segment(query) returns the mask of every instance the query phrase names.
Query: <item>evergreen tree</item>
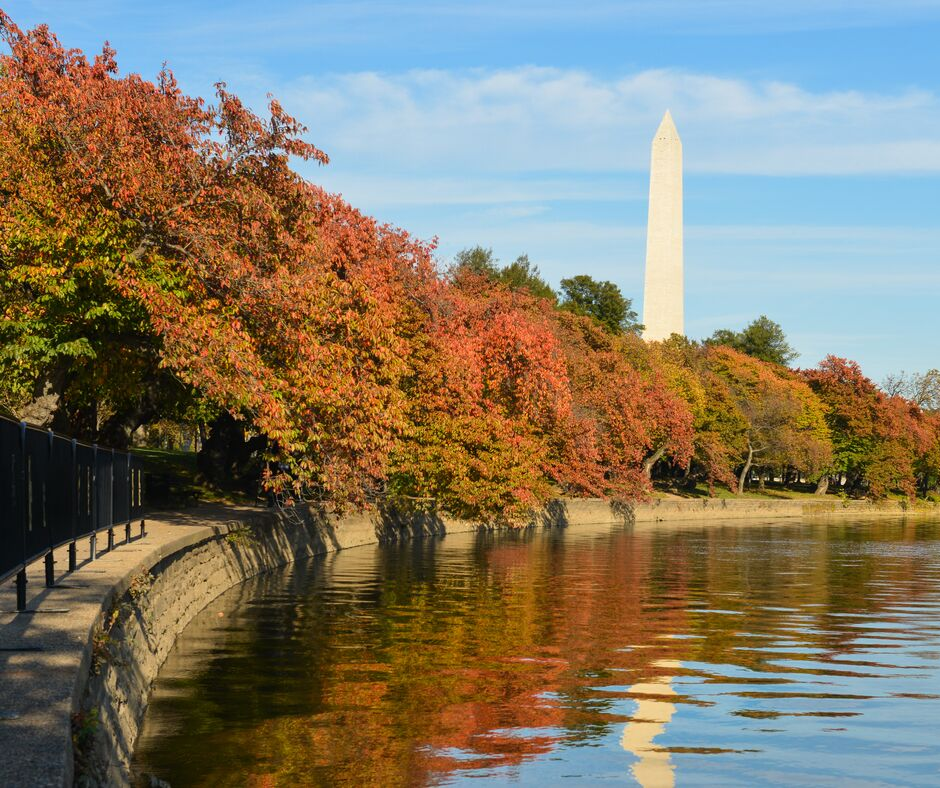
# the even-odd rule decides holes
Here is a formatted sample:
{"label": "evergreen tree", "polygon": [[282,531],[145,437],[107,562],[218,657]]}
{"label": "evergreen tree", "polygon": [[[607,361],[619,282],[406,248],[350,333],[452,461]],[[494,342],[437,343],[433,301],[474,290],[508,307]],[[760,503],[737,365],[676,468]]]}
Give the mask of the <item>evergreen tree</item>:
{"label": "evergreen tree", "polygon": [[597,281],[587,275],[580,275],[561,280],[561,286],[563,297],[561,308],[579,315],[589,316],[605,327],[607,331],[613,334],[638,333],[642,330],[643,326],[637,322],[637,313],[631,309],[631,300],[624,297],[616,284],[608,281]]}
{"label": "evergreen tree", "polygon": [[761,360],[787,366],[799,355],[789,344],[781,326],[764,315],[763,314],[738,333],[728,329],[718,329],[706,342],[707,344],[726,346]]}

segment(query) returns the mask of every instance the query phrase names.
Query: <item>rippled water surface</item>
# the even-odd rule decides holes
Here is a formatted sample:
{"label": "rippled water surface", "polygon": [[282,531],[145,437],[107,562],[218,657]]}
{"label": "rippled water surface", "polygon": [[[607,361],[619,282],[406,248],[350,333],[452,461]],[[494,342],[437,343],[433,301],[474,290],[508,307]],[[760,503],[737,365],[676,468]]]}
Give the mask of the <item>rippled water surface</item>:
{"label": "rippled water surface", "polygon": [[471,783],[550,785],[558,782],[669,785],[940,785],[940,523],[892,522],[842,524],[717,525],[459,535],[396,546],[360,548],[291,567],[241,585],[219,598],[188,626],[159,677],[138,746],[135,768],[179,786],[410,785]]}

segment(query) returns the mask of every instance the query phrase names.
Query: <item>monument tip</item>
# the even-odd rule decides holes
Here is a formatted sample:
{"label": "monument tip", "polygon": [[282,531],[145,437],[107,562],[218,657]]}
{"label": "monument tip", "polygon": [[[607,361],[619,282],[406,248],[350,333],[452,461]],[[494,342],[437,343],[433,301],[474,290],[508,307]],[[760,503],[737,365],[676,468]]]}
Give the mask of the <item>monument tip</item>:
{"label": "monument tip", "polygon": [[655,137],[658,139],[672,139],[679,140],[679,135],[669,109],[667,109],[657,130]]}

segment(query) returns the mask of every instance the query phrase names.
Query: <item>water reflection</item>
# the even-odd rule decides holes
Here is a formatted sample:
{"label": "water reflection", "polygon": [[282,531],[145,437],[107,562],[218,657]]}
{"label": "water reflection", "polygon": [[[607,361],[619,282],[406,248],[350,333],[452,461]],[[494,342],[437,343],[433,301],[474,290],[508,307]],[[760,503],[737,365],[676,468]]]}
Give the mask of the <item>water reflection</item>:
{"label": "water reflection", "polygon": [[221,597],[189,626],[159,678],[138,750],[137,767],[175,785],[408,785],[511,780],[523,784],[603,780],[659,786],[696,782],[745,785],[842,782],[940,784],[940,624],[940,528],[937,523],[881,523],[687,527],[461,536],[384,548],[361,548],[260,578]]}
{"label": "water reflection", "polygon": [[[629,691],[637,700],[634,718],[625,725],[621,741],[622,748],[639,758],[631,767],[632,774],[638,784],[644,788],[671,788],[675,783],[674,767],[668,750],[653,745],[655,738],[662,734],[675,713],[676,707],[670,698],[677,694],[671,684],[673,676],[668,674],[655,677],[649,681],[632,685]],[[651,666],[668,670],[682,668],[682,663],[677,660],[666,659],[654,661]]]}

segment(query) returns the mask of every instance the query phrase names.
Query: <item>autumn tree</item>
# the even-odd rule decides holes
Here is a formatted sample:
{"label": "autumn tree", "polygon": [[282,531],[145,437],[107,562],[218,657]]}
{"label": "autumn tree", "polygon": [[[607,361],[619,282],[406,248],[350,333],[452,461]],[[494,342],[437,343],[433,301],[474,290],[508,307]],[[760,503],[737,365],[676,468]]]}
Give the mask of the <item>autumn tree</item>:
{"label": "autumn tree", "polygon": [[821,473],[831,460],[832,448],[822,406],[805,382],[777,365],[770,364],[723,346],[715,346],[709,349],[708,362],[711,368],[725,380],[746,422],[745,446],[746,450],[738,476],[737,493],[742,494],[752,467],[759,465],[781,468],[793,466],[812,478]]}
{"label": "autumn tree", "polygon": [[928,478],[936,471],[936,442],[935,421],[925,414],[917,404],[902,397],[890,397],[887,402],[888,419],[882,426],[884,438],[877,443],[865,474],[871,494],[875,497],[883,497],[888,491],[897,490],[913,500],[917,495],[919,477],[929,477],[924,480],[924,488],[929,484]]}
{"label": "autumn tree", "polygon": [[[835,450],[831,471],[846,475],[849,490],[855,492],[866,482],[873,497],[882,497],[892,489],[899,489],[912,496],[916,493],[915,458],[930,451],[931,433],[917,405],[899,396],[889,397],[863,374],[857,363],[829,355],[817,368],[805,371],[803,375],[825,405]],[[827,474],[820,482],[820,492],[829,484]]]}
{"label": "autumn tree", "polygon": [[915,472],[919,478],[921,493],[925,497],[932,491],[937,491],[940,486],[940,411],[932,410],[927,412],[921,411],[919,415],[923,432],[923,441],[921,445],[921,450],[915,458],[914,465]]}
{"label": "autumn tree", "polygon": [[651,490],[650,472],[655,463],[665,457],[679,467],[687,466],[693,450],[693,417],[686,402],[672,391],[658,368],[640,369],[631,356],[639,340],[635,337],[612,334],[593,319],[563,312],[557,312],[558,331],[566,355],[572,392],[572,420],[556,428],[560,444],[558,455],[563,460],[555,476],[565,489],[580,494],[599,494],[625,501],[646,494]]}
{"label": "autumn tree", "polygon": [[394,455],[388,489],[399,503],[431,500],[450,512],[478,520],[514,521],[544,502],[551,493],[550,474],[555,465],[552,442],[558,424],[567,421],[571,403],[565,360],[552,329],[550,307],[527,293],[492,286],[488,278],[465,268],[451,285],[441,284],[429,299],[423,323],[415,339],[411,373],[405,382],[408,420],[404,435]]}
{"label": "autumn tree", "polygon": [[708,364],[708,347],[679,336],[674,336],[664,342],[644,344],[654,366],[662,369],[669,387],[686,402],[693,416],[693,455],[688,474],[692,483],[698,480],[704,481],[712,492],[717,483],[734,490],[737,486],[736,471],[746,450],[747,421],[726,381]]}
{"label": "autumn tree", "polygon": [[382,226],[301,178],[288,166],[292,157],[326,163],[326,155],[302,139],[304,128],[272,100],[267,117],[256,116],[220,83],[213,106],[184,95],[166,69],[153,84],[135,75],[122,76],[109,46],[93,60],[63,47],[45,26],[25,33],[3,14],[0,31],[11,52],[0,60],[0,261],[5,272],[1,302],[5,344],[15,348],[0,359],[9,397],[23,397],[36,389],[53,388],[78,435],[102,435],[102,411],[125,422],[124,435],[144,417],[134,399],[148,397],[149,381],[168,380],[165,386],[200,396],[265,439],[265,454],[341,502],[361,500],[365,488],[384,475],[387,459],[403,422],[403,396],[398,384],[408,352],[399,322],[432,273],[430,249],[397,230]]}

